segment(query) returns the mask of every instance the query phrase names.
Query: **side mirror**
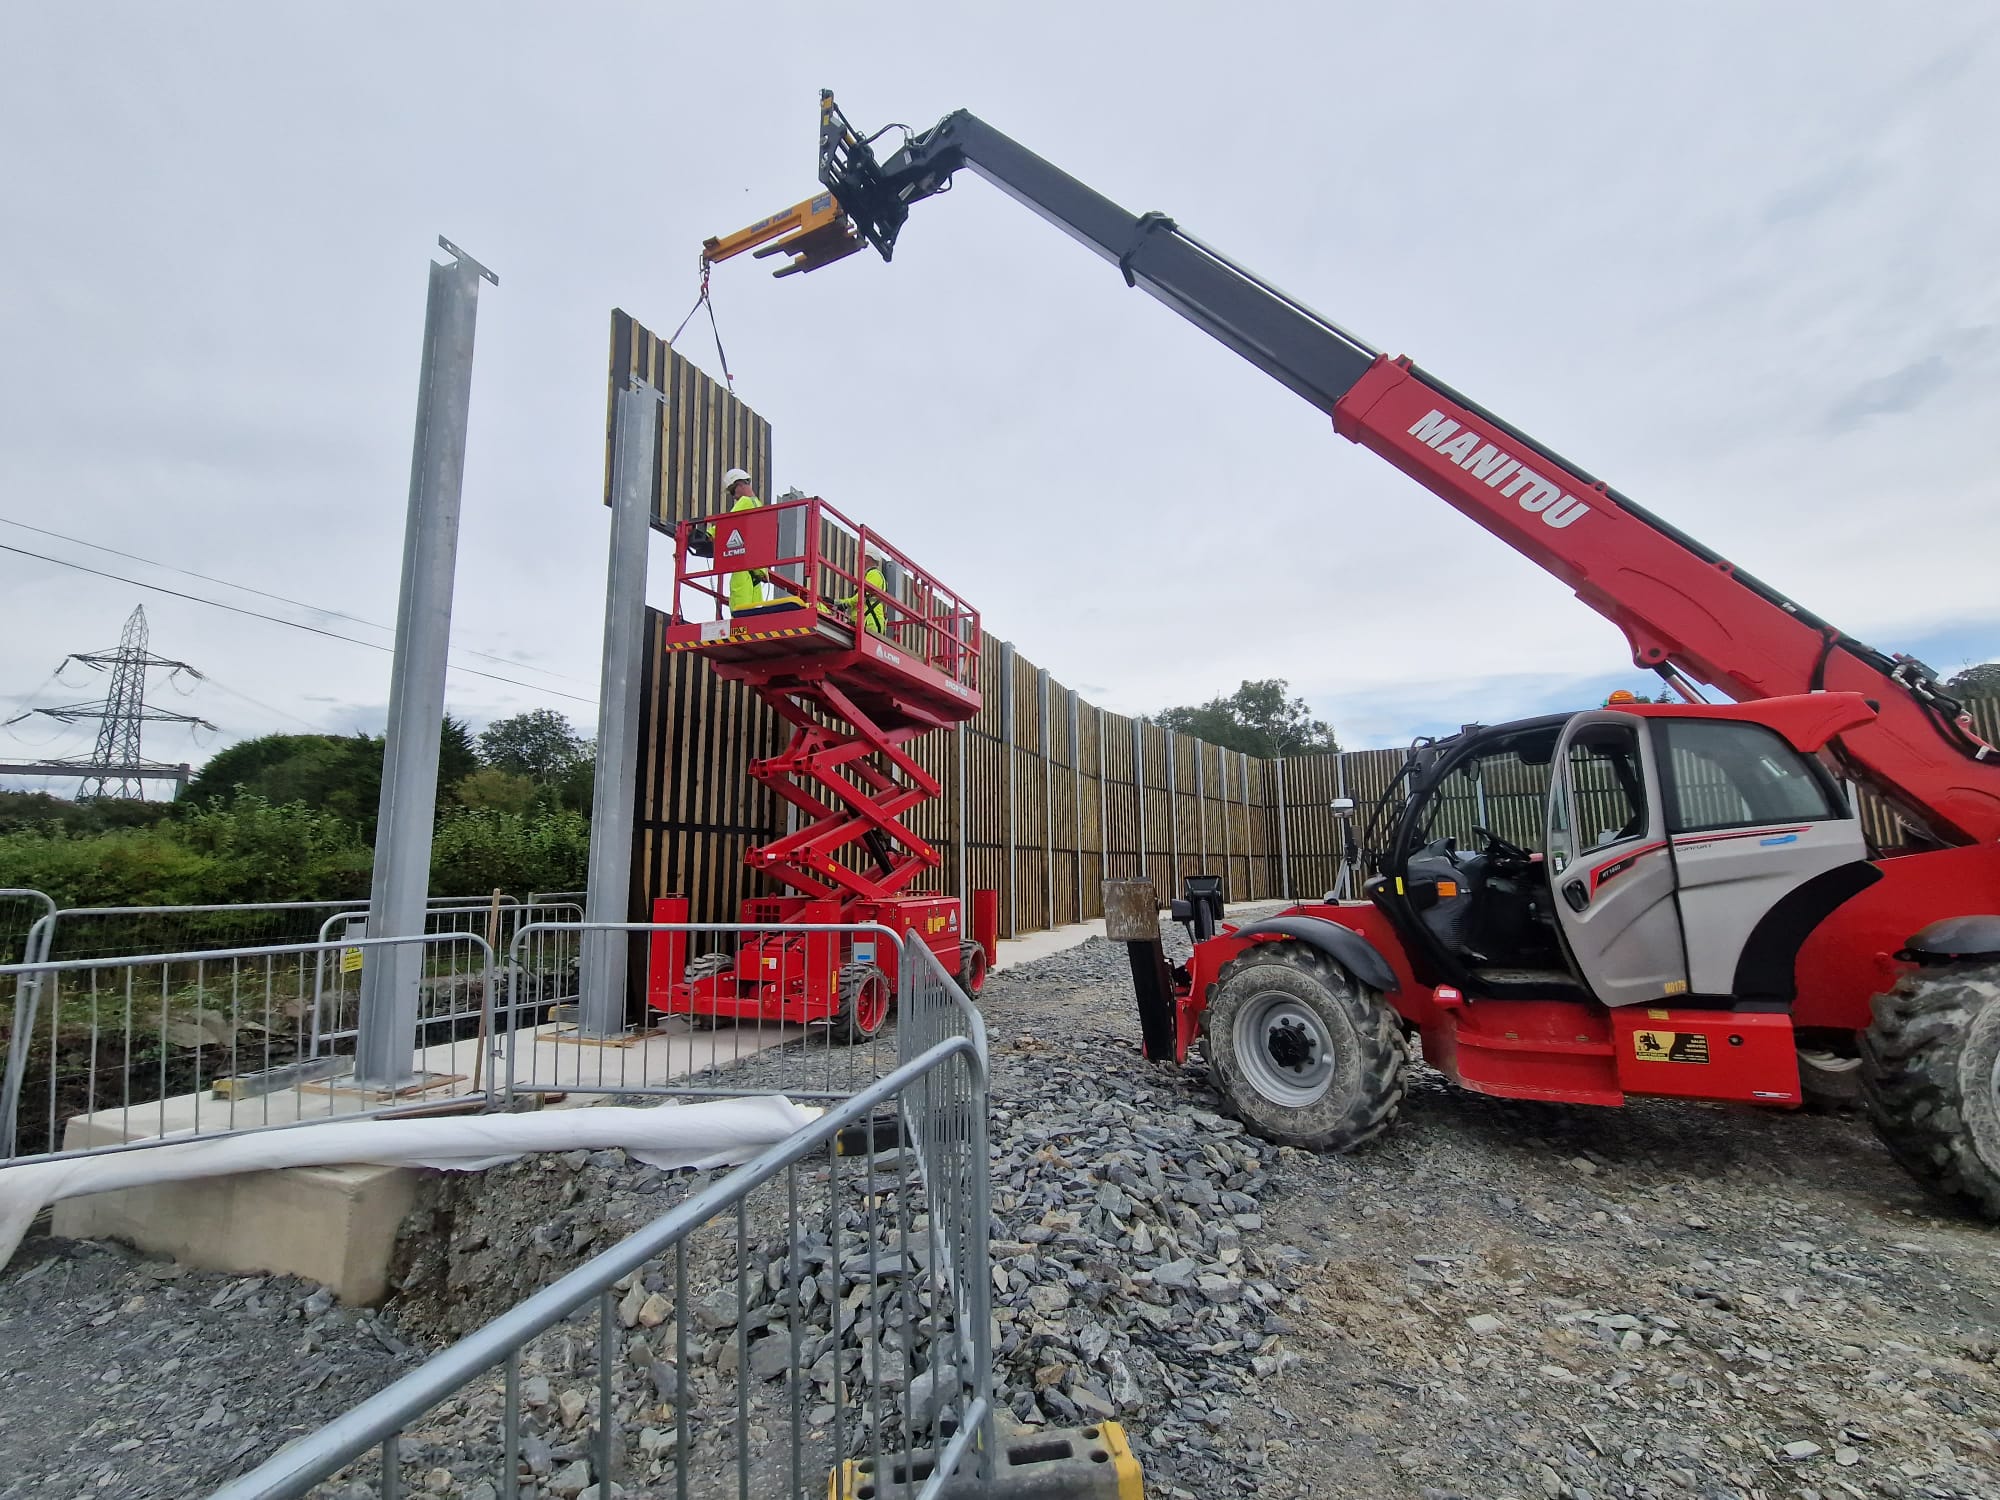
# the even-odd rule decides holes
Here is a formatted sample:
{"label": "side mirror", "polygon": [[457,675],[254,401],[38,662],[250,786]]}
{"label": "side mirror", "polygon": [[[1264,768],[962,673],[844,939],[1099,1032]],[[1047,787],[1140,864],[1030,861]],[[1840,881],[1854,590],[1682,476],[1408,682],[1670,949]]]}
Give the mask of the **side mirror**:
{"label": "side mirror", "polygon": [[1329,806],[1335,817],[1346,817],[1352,815],[1356,806],[1354,799],[1345,797],[1333,799]]}

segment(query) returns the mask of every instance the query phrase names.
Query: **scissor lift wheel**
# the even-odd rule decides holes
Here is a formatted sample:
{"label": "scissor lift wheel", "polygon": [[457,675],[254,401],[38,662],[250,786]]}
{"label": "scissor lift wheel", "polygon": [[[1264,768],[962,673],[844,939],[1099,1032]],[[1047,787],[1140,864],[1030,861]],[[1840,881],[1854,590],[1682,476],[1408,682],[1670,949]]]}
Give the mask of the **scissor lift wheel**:
{"label": "scissor lift wheel", "polygon": [[893,1001],[893,994],[886,976],[880,968],[870,963],[850,963],[842,968],[839,975],[840,1010],[833,1023],[832,1031],[835,1039],[850,1045],[870,1040],[879,1033],[889,1014]]}

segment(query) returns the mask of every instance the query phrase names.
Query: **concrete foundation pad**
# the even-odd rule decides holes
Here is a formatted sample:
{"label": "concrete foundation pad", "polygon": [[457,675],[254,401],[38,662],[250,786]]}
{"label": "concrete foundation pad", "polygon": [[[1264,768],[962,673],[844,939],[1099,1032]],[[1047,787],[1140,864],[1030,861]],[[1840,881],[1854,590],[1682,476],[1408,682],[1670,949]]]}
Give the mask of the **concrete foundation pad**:
{"label": "concrete foundation pad", "polygon": [[[388,1294],[387,1272],[398,1227],[414,1201],[418,1169],[362,1164],[337,1167],[302,1167],[120,1190],[66,1199],[53,1207],[53,1232],[61,1237],[121,1240],[195,1268],[235,1273],[286,1274],[329,1286],[344,1304],[371,1304]],[[672,1025],[637,1036],[608,1063],[592,1050],[564,1045],[559,1063],[554,1040],[522,1033],[513,1063],[517,1083],[548,1091],[655,1085],[748,1057],[802,1035],[796,1027],[725,1028],[695,1033]],[[375,1107],[361,1094],[288,1089],[231,1103],[205,1093],[71,1118],[64,1131],[63,1150],[74,1150],[174,1133],[197,1133],[335,1118]],[[439,1103],[470,1095],[476,1039],[424,1049],[416,1063],[425,1072],[462,1075],[461,1080],[412,1103]],[[582,1107],[606,1097],[596,1092],[570,1092],[552,1107]]]}
{"label": "concrete foundation pad", "polygon": [[53,1233],[68,1238],[117,1239],[196,1268],[228,1272],[289,1274],[330,1287],[345,1304],[378,1303],[388,1292],[386,1274],[398,1226],[413,1203],[416,1181],[413,1170],[388,1166],[290,1168],[76,1197],[54,1205]]}

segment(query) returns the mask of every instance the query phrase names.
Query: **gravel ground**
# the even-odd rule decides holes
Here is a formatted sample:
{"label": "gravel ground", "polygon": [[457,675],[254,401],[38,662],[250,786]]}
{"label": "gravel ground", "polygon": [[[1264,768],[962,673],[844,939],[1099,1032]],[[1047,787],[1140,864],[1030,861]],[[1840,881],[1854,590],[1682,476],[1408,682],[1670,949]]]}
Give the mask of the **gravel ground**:
{"label": "gravel ground", "polygon": [[[1220,1115],[1201,1068],[1159,1069],[1140,1059],[1123,952],[1100,940],[991,979],[984,1004],[992,1040],[999,1396],[1018,1427],[1079,1425],[1115,1412],[1135,1436],[1154,1496],[1590,1497],[2000,1497],[2000,1234],[1924,1199],[1857,1121],[1656,1101],[1602,1112],[1463,1095],[1419,1067],[1399,1126],[1362,1154],[1328,1159],[1268,1146]],[[526,1162],[474,1182],[441,1177],[408,1228],[399,1301],[380,1317],[327,1308],[299,1283],[186,1274],[110,1249],[33,1241],[0,1280],[0,1494],[193,1495],[402,1369],[404,1340],[426,1345],[468,1327],[658,1213],[690,1184],[600,1153]],[[930,1329],[923,1307],[873,1292],[824,1242],[835,1212],[848,1233],[893,1219],[899,1174],[892,1166],[862,1194],[802,1172],[804,1288],[791,1273],[780,1198],[766,1189],[745,1219],[745,1263],[757,1286],[742,1325],[714,1296],[737,1272],[733,1236],[711,1232],[690,1248],[689,1367],[677,1368],[671,1266],[651,1268],[620,1296],[616,1398],[626,1454],[608,1494],[661,1494],[677,1400],[691,1413],[696,1467],[717,1473],[735,1444],[736,1350],[750,1349],[749,1428],[761,1493],[778,1490],[789,1412],[773,1334],[799,1304],[811,1369],[800,1391],[806,1472],[825,1473],[835,1387],[846,1414],[880,1399],[886,1441],[925,1421],[926,1354],[899,1368],[902,1329]],[[586,1439],[596,1381],[594,1332],[566,1326],[529,1351],[529,1494],[597,1495]],[[430,1419],[406,1447],[411,1487],[481,1498],[492,1455],[492,1393],[477,1389]]]}
{"label": "gravel ground", "polygon": [[201,1495],[282,1444],[343,1412],[415,1362],[388,1317],[335,1307],[329,1294],[290,1278],[243,1278],[191,1271],[109,1244],[30,1238],[0,1278],[0,1500],[50,1500],[50,1496],[180,1497]]}

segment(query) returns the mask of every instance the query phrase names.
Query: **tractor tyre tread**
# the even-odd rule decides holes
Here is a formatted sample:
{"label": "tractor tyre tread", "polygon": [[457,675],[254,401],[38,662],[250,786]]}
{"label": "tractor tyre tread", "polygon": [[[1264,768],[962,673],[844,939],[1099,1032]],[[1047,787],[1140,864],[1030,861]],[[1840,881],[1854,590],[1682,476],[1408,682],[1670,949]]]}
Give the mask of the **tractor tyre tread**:
{"label": "tractor tyre tread", "polygon": [[2000,965],[1918,971],[1875,1000],[1873,1024],[1861,1036],[1862,1078],[1870,1121],[1892,1156],[1925,1186],[1993,1220],[2000,1220],[2000,1103],[1992,1082],[2000,1045]]}
{"label": "tractor tyre tread", "polygon": [[[1321,1152],[1345,1153],[1372,1142],[1394,1123],[1404,1098],[1409,1050],[1398,1015],[1376,992],[1360,984],[1328,955],[1302,942],[1259,943],[1221,967],[1202,1020],[1206,1056],[1232,1112],[1252,1133],[1277,1144]],[[1252,997],[1248,991],[1232,994],[1231,983],[1252,969],[1280,963],[1317,988],[1338,1041],[1352,1047],[1357,1068],[1350,1070],[1350,1086],[1342,1090],[1338,1073],[1327,1094],[1307,1107],[1282,1106],[1259,1095],[1237,1065],[1229,1033],[1236,1011]]]}

